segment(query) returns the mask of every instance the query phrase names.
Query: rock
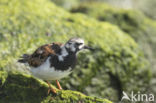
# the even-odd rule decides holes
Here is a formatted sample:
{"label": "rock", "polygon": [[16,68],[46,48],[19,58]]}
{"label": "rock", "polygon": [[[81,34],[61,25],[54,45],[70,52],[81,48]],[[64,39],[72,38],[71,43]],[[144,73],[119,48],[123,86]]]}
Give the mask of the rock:
{"label": "rock", "polygon": [[[156,41],[156,21],[154,20],[152,20],[139,11],[134,10],[130,9],[123,9],[115,7],[113,7],[110,5],[104,3],[92,2],[87,2],[82,4],[81,4],[78,6],[71,9],[71,12],[74,13],[83,13],[98,20],[102,22],[109,22],[116,25],[125,32],[129,34],[139,45],[139,46],[144,53],[145,57],[147,58],[150,63],[150,66],[153,73],[153,77],[149,87],[148,92],[151,92],[156,94],[156,90],[155,87],[156,83],[154,82],[156,77],[156,73],[155,75],[156,69],[156,52],[155,54],[156,48],[155,49]],[[144,90],[146,90],[145,87]]]}
{"label": "rock", "polygon": [[133,90],[136,91],[143,90],[148,86],[151,79],[151,73],[150,68],[147,61],[144,57],[137,44],[128,34],[124,32],[118,27],[107,22],[100,22],[92,18],[86,16],[82,14],[73,14],[59,7],[58,7],[48,0],[2,0],[0,7],[0,48],[1,46],[0,53],[0,68],[13,72],[20,71],[24,74],[29,73],[26,66],[22,65],[16,62],[20,56],[25,53],[32,53],[37,47],[46,43],[57,42],[61,42],[63,43],[73,36],[77,36],[83,38],[87,44],[96,49],[93,52],[87,51],[78,55],[78,64],[72,74],[65,78],[60,81],[64,89],[76,90],[86,94],[90,96],[95,96],[103,98],[108,98],[112,101],[120,101],[122,94],[123,89],[128,92]]}
{"label": "rock", "polygon": [[156,30],[156,21],[152,20],[146,16],[142,13],[138,11],[130,9],[123,9],[115,7],[113,7],[110,5],[104,3],[92,2],[85,3],[81,4],[78,6],[71,9],[71,12],[74,13],[83,13],[100,21],[105,22],[109,22],[116,25],[125,32],[129,34],[139,45],[142,50],[143,50],[146,57],[150,61],[152,69],[153,68],[154,68],[153,71],[154,73],[156,70],[156,66],[155,61],[156,63],[156,57],[155,53],[156,49],[155,47],[156,43],[156,34],[155,36]]}
{"label": "rock", "polygon": [[40,80],[37,79],[29,75],[18,73],[8,73],[4,71],[0,71],[0,84],[1,82],[0,89],[0,103],[38,103],[112,103],[112,102],[106,99],[104,99],[93,97],[87,96],[81,93],[76,91],[66,90],[60,90],[62,91],[57,90],[57,95],[47,95],[48,86],[44,81]]}

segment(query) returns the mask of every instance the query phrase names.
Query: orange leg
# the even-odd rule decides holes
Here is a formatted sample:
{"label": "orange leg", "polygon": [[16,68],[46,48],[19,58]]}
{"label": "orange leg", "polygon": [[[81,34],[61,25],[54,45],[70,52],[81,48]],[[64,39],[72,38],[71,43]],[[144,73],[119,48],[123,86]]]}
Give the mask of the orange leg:
{"label": "orange leg", "polygon": [[58,88],[58,89],[62,90],[62,88],[58,80],[56,80],[56,81]]}
{"label": "orange leg", "polygon": [[55,94],[56,94],[56,90],[53,88],[52,87],[48,81],[46,81],[49,87],[48,92],[49,95],[50,91]]}

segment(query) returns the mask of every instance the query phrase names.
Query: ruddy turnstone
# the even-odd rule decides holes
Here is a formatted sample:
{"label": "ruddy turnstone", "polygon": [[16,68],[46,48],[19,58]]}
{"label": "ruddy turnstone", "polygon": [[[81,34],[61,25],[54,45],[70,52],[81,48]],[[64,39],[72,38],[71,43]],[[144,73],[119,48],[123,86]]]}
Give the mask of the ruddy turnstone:
{"label": "ruddy turnstone", "polygon": [[71,73],[76,64],[76,56],[78,52],[84,49],[92,49],[84,44],[84,40],[80,38],[70,38],[72,39],[68,40],[65,44],[57,43],[46,44],[42,46],[35,50],[35,52],[31,54],[24,54],[18,61],[18,62],[23,63],[25,63],[29,65],[31,69],[30,70],[33,76],[34,75],[36,77],[46,81],[49,86],[48,94],[51,91],[56,94],[56,90],[50,86],[49,80],[56,80],[57,85],[59,89],[62,89],[58,80],[65,77]]}

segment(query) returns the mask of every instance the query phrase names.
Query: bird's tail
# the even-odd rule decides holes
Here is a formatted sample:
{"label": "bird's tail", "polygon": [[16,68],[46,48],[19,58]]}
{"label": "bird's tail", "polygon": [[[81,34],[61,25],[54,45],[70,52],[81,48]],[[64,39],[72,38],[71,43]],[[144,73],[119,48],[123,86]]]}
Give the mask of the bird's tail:
{"label": "bird's tail", "polygon": [[30,55],[28,54],[23,54],[18,61],[18,62],[23,63],[27,63],[30,57]]}

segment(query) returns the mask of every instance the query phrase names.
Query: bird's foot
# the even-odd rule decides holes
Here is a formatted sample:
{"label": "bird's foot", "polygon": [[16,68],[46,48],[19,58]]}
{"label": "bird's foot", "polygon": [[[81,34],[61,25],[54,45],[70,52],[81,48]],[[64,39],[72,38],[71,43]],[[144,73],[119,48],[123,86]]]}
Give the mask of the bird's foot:
{"label": "bird's foot", "polygon": [[46,81],[49,87],[48,92],[49,95],[51,91],[52,93],[56,94],[57,93],[55,89],[52,87],[48,81]]}
{"label": "bird's foot", "polygon": [[50,86],[48,90],[48,96],[50,93],[51,92],[55,94],[57,93],[55,89]]}

